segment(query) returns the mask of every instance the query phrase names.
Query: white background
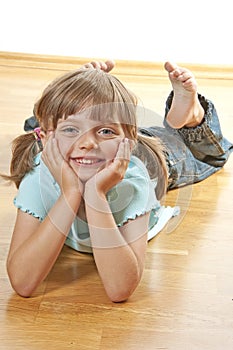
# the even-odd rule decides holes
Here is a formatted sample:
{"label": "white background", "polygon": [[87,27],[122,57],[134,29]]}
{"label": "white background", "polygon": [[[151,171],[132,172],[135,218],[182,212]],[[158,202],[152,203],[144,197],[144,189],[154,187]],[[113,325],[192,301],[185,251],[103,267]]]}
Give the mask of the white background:
{"label": "white background", "polygon": [[114,1],[100,0],[81,1],[77,0],[1,0],[0,15],[0,51],[4,51],[93,58],[106,58],[149,61],[162,62],[168,60],[185,63],[233,64],[233,33],[231,1],[227,0],[216,1],[204,0],[189,1],[179,0],[118,0]]}

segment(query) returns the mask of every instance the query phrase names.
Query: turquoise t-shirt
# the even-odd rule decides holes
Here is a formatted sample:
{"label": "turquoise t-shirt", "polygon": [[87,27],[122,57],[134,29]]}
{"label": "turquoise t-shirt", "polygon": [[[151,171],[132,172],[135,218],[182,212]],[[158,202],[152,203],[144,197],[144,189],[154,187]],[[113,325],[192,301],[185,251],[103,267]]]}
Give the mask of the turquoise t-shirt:
{"label": "turquoise t-shirt", "polygon": [[[127,170],[124,179],[107,193],[107,198],[116,223],[119,227],[123,225],[130,219],[134,219],[138,216],[150,212],[149,230],[152,230],[148,236],[151,239],[161,228],[161,217],[164,226],[171,216],[176,215],[174,211],[167,211],[170,207],[166,208],[161,206],[159,201],[156,199],[155,190],[156,182],[150,179],[146,168],[142,162],[136,157],[132,156]],[[41,154],[38,154],[35,159],[35,166],[33,170],[25,175],[20,185],[17,195],[14,200],[15,206],[21,210],[43,221],[46,216],[57,200],[60,195],[60,190],[59,186],[44,163],[41,159]],[[65,243],[76,250],[83,252],[92,252],[91,244],[88,226],[86,222],[76,217],[71,227]],[[165,210],[167,214],[164,216]],[[158,229],[154,226],[158,225]]]}

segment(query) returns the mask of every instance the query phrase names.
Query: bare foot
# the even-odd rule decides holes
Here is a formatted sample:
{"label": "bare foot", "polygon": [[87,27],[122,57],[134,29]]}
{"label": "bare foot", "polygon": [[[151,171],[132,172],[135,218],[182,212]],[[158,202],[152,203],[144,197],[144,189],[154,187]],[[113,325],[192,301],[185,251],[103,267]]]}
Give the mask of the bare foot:
{"label": "bare foot", "polygon": [[203,119],[204,111],[198,99],[197,90],[197,84],[195,79],[193,75],[190,71],[186,69],[169,62],[166,62],[164,66],[168,73],[173,89],[174,95],[171,107],[167,115],[166,119],[169,125],[173,128],[179,129],[184,126],[189,127],[194,127],[200,124]]}
{"label": "bare foot", "polygon": [[98,69],[102,70],[106,72],[110,72],[114,67],[115,66],[115,62],[111,60],[108,60],[104,62],[100,61],[93,61],[84,65],[83,64],[83,68],[89,69],[90,68],[94,69]]}

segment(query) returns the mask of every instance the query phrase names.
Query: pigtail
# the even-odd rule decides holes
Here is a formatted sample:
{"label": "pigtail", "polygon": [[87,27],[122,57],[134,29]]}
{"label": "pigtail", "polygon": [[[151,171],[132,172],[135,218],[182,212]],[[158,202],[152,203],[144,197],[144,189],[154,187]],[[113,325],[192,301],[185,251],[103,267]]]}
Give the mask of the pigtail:
{"label": "pigtail", "polygon": [[12,143],[12,157],[10,167],[10,175],[1,175],[2,178],[9,181],[14,182],[17,188],[18,188],[24,176],[33,169],[35,165],[34,162],[34,158],[41,150],[41,146],[35,136],[35,132],[31,132],[26,134],[21,135],[14,139]]}
{"label": "pigtail", "polygon": [[135,153],[136,157],[137,156],[143,161],[147,168],[151,179],[157,179],[157,185],[155,190],[157,198],[160,200],[163,197],[167,190],[168,180],[168,174],[166,161],[165,154],[165,148],[161,142],[159,138],[147,136],[138,132],[138,144]]}

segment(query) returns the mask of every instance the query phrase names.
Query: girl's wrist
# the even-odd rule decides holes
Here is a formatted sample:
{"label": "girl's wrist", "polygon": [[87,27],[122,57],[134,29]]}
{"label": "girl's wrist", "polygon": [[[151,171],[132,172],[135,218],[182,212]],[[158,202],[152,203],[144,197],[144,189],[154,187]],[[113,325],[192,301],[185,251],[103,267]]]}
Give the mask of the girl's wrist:
{"label": "girl's wrist", "polygon": [[89,181],[85,184],[84,191],[84,197],[85,199],[90,197],[91,198],[97,197],[98,198],[105,199],[106,197],[106,192],[102,189],[98,188],[96,183],[93,181]]}
{"label": "girl's wrist", "polygon": [[83,197],[84,187],[80,180],[79,183],[77,185],[69,186],[61,186],[61,191],[63,195],[69,197],[67,198],[71,198],[79,196]]}
{"label": "girl's wrist", "polygon": [[62,192],[61,196],[67,203],[72,209],[73,207],[75,211],[77,206],[78,208],[82,199],[82,195],[80,191],[74,190],[70,191]]}
{"label": "girl's wrist", "polygon": [[98,190],[92,187],[94,186],[87,186],[89,185],[85,186],[84,196],[84,200],[87,206],[94,208],[100,211],[103,206],[105,208],[107,200],[106,198],[106,194],[105,193],[101,191],[96,191]]}
{"label": "girl's wrist", "polygon": [[47,218],[56,229],[66,237],[68,234],[71,226],[77,214],[78,209],[80,205],[80,201],[76,198],[71,199],[66,196],[62,194],[59,198],[56,204],[50,211],[48,214]]}

